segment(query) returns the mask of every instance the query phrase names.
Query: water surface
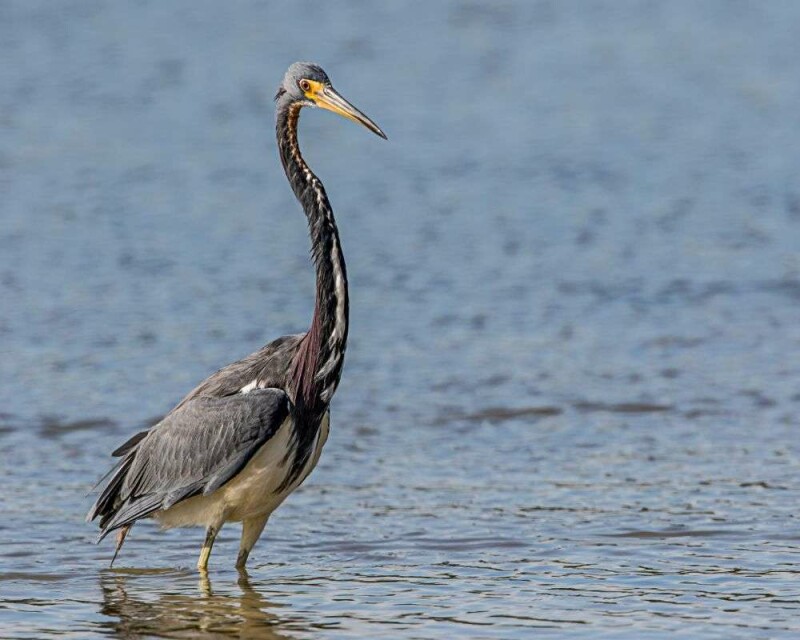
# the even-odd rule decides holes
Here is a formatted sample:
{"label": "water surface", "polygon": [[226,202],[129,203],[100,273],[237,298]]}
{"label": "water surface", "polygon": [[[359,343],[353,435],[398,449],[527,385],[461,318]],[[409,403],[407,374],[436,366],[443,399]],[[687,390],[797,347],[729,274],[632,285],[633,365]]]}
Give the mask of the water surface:
{"label": "water surface", "polygon": [[[787,2],[564,3],[560,2],[314,3],[57,3],[12,1],[0,4],[0,491],[0,635],[4,638],[198,637],[619,638],[795,638],[800,630],[799,418],[800,402],[800,132],[797,115],[800,6]],[[111,449],[165,412],[203,376],[279,335],[304,329],[311,314],[313,284],[304,222],[280,171],[272,135],[272,95],[286,66],[297,58],[323,63],[340,90],[388,131],[388,144],[327,113],[303,115],[301,143],[336,207],[351,281],[352,328],[344,380],[334,401],[331,436],[316,473],[272,518],[244,577],[233,571],[239,527],[223,528],[205,581],[193,569],[203,535],[198,529],[160,533],[150,522],[136,525],[113,571],[110,543],[94,547],[85,494],[105,469]]]}

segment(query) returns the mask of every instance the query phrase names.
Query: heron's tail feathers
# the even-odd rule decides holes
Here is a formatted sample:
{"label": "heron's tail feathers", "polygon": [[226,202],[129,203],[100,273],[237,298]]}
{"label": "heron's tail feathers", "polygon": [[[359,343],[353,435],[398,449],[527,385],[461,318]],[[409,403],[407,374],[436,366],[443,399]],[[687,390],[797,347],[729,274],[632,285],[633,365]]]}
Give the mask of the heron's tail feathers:
{"label": "heron's tail feathers", "polygon": [[133,453],[129,453],[102,479],[98,485],[108,478],[108,481],[97,499],[87,514],[86,519],[87,522],[94,520],[98,515],[101,516],[100,526],[102,528],[109,518],[112,517],[115,511],[115,503],[128,471],[133,461],[134,457]]}

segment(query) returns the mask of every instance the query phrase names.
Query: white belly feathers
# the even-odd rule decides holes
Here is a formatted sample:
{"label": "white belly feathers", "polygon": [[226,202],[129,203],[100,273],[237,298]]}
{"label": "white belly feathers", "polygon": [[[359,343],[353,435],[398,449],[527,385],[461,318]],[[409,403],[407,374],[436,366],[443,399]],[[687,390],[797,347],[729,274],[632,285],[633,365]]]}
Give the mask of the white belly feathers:
{"label": "white belly feathers", "polygon": [[154,516],[164,528],[187,526],[207,526],[224,521],[239,521],[271,513],[298,487],[316,466],[329,432],[329,413],[325,413],[311,455],[297,481],[279,493],[275,493],[291,469],[291,456],[285,456],[292,445],[292,433],[293,427],[291,417],[287,418],[272,438],[262,446],[239,474],[215,492],[207,496],[195,496],[179,503],[164,511],[156,512]]}

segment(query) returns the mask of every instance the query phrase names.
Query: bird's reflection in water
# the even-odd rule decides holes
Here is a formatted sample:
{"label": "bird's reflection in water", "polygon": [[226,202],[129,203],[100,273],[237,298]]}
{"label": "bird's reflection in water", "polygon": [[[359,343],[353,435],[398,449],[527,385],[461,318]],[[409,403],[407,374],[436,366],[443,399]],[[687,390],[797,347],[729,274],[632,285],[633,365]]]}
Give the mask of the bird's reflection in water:
{"label": "bird's reflection in water", "polygon": [[[156,636],[170,638],[214,638],[237,637],[265,640],[288,640],[294,637],[287,627],[297,630],[306,626],[294,616],[290,621],[274,612],[281,606],[269,602],[253,587],[246,572],[239,573],[238,588],[226,593],[216,593],[207,574],[177,573],[171,570],[129,570],[124,571],[109,571],[101,573],[102,604],[100,613],[113,619],[104,624],[118,637]],[[170,581],[171,591],[166,591],[163,581],[154,589],[148,578],[160,577]],[[196,590],[188,581],[197,581]]]}

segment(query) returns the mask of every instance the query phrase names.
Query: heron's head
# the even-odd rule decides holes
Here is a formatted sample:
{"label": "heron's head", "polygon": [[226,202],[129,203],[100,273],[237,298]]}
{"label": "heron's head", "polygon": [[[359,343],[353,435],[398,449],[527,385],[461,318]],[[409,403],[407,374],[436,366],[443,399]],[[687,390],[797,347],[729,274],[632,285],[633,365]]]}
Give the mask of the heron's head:
{"label": "heron's head", "polygon": [[384,132],[368,117],[339,94],[333,87],[330,80],[324,70],[315,64],[307,62],[296,62],[289,67],[275,97],[277,101],[327,109],[362,125],[386,140]]}

